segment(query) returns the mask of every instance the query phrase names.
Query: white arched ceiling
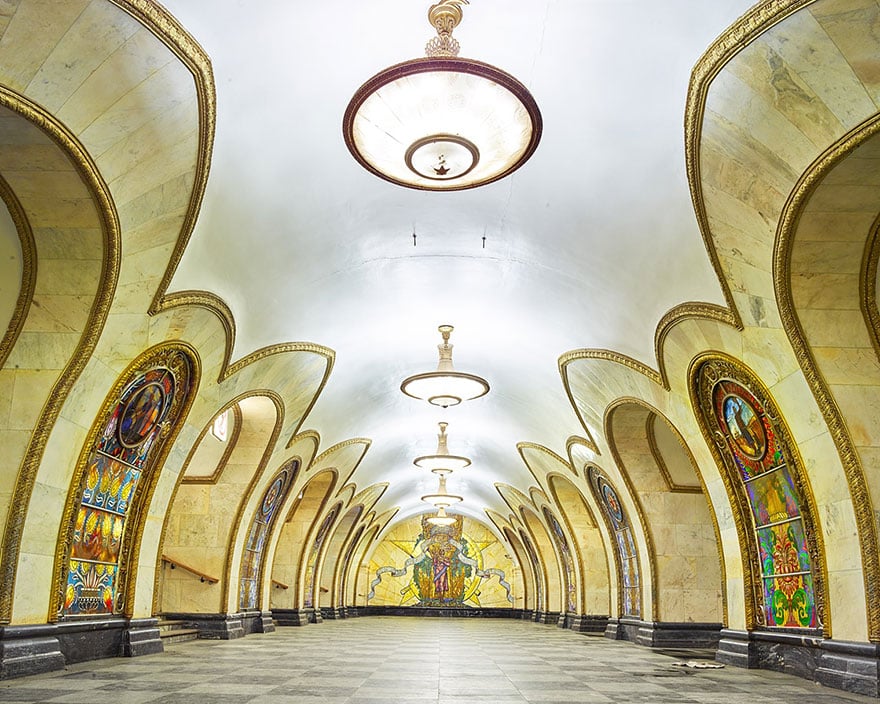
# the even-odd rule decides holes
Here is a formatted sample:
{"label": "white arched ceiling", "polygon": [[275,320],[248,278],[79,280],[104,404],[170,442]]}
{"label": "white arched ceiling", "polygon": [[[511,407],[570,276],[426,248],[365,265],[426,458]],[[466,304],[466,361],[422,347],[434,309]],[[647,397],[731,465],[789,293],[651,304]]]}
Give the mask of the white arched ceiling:
{"label": "white arched ceiling", "polygon": [[[420,56],[432,32],[425,18],[430,0],[233,3],[213,0],[163,0],[211,57],[217,86],[217,129],[209,182],[195,232],[169,290],[210,290],[227,302],[236,319],[235,359],[265,345],[292,340],[316,342],[337,351],[335,368],[306,425],[320,432],[324,448],[357,436],[371,439],[372,446],[352,478],[360,488],[381,480],[391,485],[377,507],[379,513],[400,506],[399,520],[420,510],[419,496],[436,483],[411,466],[412,458],[436,447],[436,422],[449,421],[449,451],[471,456],[474,466],[452,476],[449,489],[466,497],[460,510],[478,519],[486,507],[505,511],[493,484],[504,481],[526,491],[531,477],[517,455],[517,442],[535,442],[564,455],[566,437],[582,433],[560,381],[556,360],[566,351],[584,347],[614,349],[653,366],[653,332],[662,314],[685,301],[724,302],[697,227],[685,175],[683,117],[690,71],[705,48],[752,4],[752,0],[629,0],[472,0],[456,33],[464,55],[492,63],[518,77],[532,91],[544,116],[543,138],[533,158],[515,174],[489,186],[457,193],[425,193],[394,186],[367,173],[348,153],[341,134],[342,113],[355,90],[370,76],[391,64]],[[493,387],[487,397],[444,412],[405,397],[398,388],[403,377],[435,368],[439,323],[453,324],[456,368],[484,375]]]}

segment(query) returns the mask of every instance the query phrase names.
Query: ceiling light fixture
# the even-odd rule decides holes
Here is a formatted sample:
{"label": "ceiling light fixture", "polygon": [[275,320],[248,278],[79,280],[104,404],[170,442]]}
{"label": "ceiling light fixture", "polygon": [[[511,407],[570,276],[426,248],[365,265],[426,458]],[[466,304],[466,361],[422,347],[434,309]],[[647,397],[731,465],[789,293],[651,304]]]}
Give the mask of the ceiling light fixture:
{"label": "ceiling light fixture", "polygon": [[536,150],[542,131],[542,118],[536,102],[525,86],[512,76],[489,64],[458,57],[460,45],[451,34],[462,18],[461,4],[468,4],[468,0],[441,0],[429,8],[427,19],[438,34],[426,44],[426,56],[391,66],[372,77],[358,89],[346,109],[343,121],[345,143],[356,160],[375,175],[402,186],[425,190],[445,191],[472,188],[498,180],[520,167]]}
{"label": "ceiling light fixture", "polygon": [[457,520],[455,516],[451,516],[447,515],[445,507],[441,505],[438,509],[437,514],[426,519],[428,523],[440,526],[448,526],[454,524]]}
{"label": "ceiling light fixture", "polygon": [[426,400],[431,404],[445,408],[459,404],[464,400],[471,400],[485,395],[489,390],[489,383],[479,376],[455,371],[452,362],[452,346],[448,341],[454,328],[450,325],[442,325],[438,328],[444,341],[438,346],[439,360],[437,371],[413,375],[403,381],[400,388],[403,393],[417,399]]}
{"label": "ceiling light fixture", "polygon": [[446,476],[442,474],[439,478],[439,484],[437,493],[433,494],[429,494],[421,497],[421,500],[439,507],[447,507],[454,503],[463,501],[463,497],[449,494],[446,488]]}
{"label": "ceiling light fixture", "polygon": [[457,469],[462,469],[467,467],[471,464],[471,460],[467,457],[450,454],[448,450],[446,430],[448,423],[441,421],[438,425],[440,429],[438,436],[438,444],[436,453],[433,455],[428,455],[417,457],[413,462],[414,465],[421,468],[428,469],[437,474],[448,474]]}

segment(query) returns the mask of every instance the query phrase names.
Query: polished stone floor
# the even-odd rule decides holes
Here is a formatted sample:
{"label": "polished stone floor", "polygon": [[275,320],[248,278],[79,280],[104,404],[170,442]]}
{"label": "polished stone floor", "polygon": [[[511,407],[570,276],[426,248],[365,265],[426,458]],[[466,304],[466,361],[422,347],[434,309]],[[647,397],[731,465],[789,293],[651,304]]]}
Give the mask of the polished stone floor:
{"label": "polished stone floor", "polygon": [[280,630],[274,634],[254,635],[234,641],[195,641],[168,646],[164,654],[134,658],[118,658],[73,665],[61,672],[0,682],[0,702],[139,703],[364,704],[570,704],[600,702],[640,702],[749,704],[878,702],[868,698],[828,689],[790,675],[734,668],[702,669],[681,666],[693,653],[661,654],[642,647],[527,622],[500,620],[369,617]]}

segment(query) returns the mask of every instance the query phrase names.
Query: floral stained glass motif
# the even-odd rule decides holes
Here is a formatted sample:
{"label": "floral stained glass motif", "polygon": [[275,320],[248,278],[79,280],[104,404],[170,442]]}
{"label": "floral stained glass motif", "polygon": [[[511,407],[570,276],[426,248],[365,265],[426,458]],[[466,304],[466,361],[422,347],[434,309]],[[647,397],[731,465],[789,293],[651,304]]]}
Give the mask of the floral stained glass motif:
{"label": "floral stained glass motif", "polygon": [[640,576],[639,566],[635,542],[628,518],[616,492],[605,476],[594,467],[588,467],[588,479],[595,497],[601,508],[606,521],[614,536],[620,574],[619,578],[621,594],[621,615],[639,617],[641,605]]}
{"label": "floral stained glass motif", "polygon": [[730,379],[721,379],[712,390],[713,406],[717,422],[746,491],[753,524],[762,584],[763,620],[768,626],[788,628],[817,628],[821,625],[818,617],[809,545],[801,512],[802,501],[791,475],[785,451],[763,406],[746,387]]}
{"label": "floral stained glass motif", "polygon": [[544,516],[551,528],[556,546],[561,556],[565,572],[565,588],[567,608],[570,613],[576,613],[576,605],[575,601],[576,589],[574,568],[574,564],[568,542],[560,524],[554,515],[544,506]]}
{"label": "floral stained glass motif", "polygon": [[62,612],[66,615],[97,615],[114,613],[117,607],[119,585],[115,582],[119,572],[120,552],[131,505],[144,474],[150,467],[151,454],[161,442],[164,428],[175,420],[190,385],[190,362],[182,353],[176,352],[169,365],[159,365],[138,374],[124,388],[105,421],[97,442],[87,460],[83,486],[74,526]]}
{"label": "floral stained glass motif", "polygon": [[283,503],[296,476],[299,466],[298,460],[291,460],[274,476],[263,495],[250,525],[240,568],[239,607],[243,609],[259,608],[259,587],[261,580],[265,544],[276,519],[279,508]]}

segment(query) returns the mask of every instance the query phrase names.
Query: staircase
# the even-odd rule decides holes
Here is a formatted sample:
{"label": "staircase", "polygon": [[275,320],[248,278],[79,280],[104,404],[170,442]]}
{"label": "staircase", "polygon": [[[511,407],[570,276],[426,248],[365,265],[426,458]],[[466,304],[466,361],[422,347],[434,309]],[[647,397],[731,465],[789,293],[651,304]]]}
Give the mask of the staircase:
{"label": "staircase", "polygon": [[198,639],[199,635],[199,631],[186,622],[181,620],[167,620],[160,618],[158,624],[160,638],[164,646]]}

